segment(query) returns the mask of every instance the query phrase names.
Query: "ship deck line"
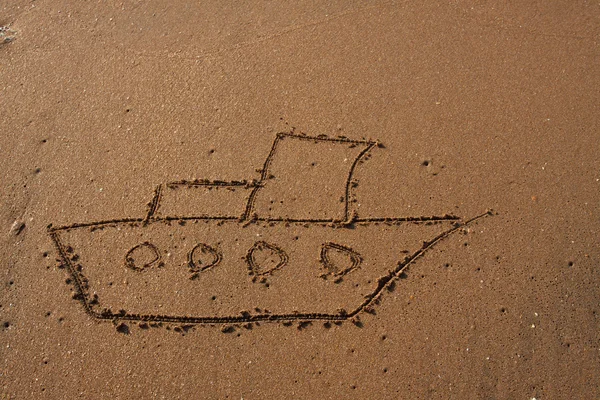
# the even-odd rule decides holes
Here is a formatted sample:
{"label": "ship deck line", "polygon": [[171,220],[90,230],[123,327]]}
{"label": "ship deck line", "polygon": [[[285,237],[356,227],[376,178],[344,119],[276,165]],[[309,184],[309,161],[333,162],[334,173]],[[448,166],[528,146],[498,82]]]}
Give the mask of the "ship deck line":
{"label": "ship deck line", "polygon": [[353,317],[348,314],[305,313],[277,314],[254,314],[246,316],[241,315],[237,316],[190,317],[186,316],[153,315],[133,314],[122,314],[109,312],[104,314],[92,312],[92,316],[98,319],[111,320],[124,320],[144,322],[157,322],[187,324],[226,324],[262,322],[275,321],[298,321],[305,322],[322,320],[323,321],[344,321]]}
{"label": "ship deck line", "polygon": [[49,225],[47,229],[49,233],[79,228],[92,227],[103,227],[113,224],[136,223],[151,223],[165,221],[215,220],[218,221],[232,221],[242,223],[258,222],[275,223],[308,223],[345,225],[349,225],[353,223],[368,223],[381,222],[388,223],[411,222],[430,222],[459,221],[463,218],[452,215],[445,215],[443,216],[394,217],[355,218],[350,222],[337,219],[309,219],[287,218],[257,218],[245,220],[238,216],[202,216],[168,217],[154,217],[149,219],[143,218],[129,218],[95,221],[97,222],[77,223],[68,225],[56,226]]}

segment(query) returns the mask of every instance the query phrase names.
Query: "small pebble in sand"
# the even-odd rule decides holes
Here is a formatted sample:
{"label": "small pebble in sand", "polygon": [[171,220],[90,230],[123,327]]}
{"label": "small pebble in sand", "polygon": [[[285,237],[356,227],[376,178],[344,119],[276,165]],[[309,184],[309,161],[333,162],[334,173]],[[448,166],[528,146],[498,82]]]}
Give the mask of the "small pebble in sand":
{"label": "small pebble in sand", "polygon": [[15,220],[12,225],[10,229],[10,233],[13,235],[17,236],[23,231],[25,227],[25,223],[19,220]]}

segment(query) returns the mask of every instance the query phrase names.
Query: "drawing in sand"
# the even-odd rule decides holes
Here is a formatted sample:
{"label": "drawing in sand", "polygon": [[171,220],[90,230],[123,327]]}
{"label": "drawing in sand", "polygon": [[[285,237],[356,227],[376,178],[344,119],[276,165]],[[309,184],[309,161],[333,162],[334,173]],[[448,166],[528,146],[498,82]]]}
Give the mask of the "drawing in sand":
{"label": "drawing in sand", "polygon": [[[451,215],[435,216],[360,216],[356,192],[360,170],[374,148],[383,147],[376,141],[308,136],[291,132],[277,135],[257,180],[222,181],[204,180],[177,181],[157,187],[145,217],[118,219],[47,228],[75,288],[75,295],[89,315],[99,320],[125,320],[190,324],[222,324],[279,321],[355,321],[361,312],[372,312],[384,290],[393,287],[395,280],[404,278],[410,265],[445,238],[490,212],[466,219]],[[362,173],[360,179],[370,179]]]}

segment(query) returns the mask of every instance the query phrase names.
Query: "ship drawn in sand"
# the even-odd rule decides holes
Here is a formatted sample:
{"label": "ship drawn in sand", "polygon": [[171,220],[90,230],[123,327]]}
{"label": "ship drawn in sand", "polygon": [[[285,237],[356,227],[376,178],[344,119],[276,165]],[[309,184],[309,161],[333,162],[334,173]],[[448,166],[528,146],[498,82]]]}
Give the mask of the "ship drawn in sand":
{"label": "ship drawn in sand", "polygon": [[396,280],[404,278],[409,267],[436,244],[489,212],[467,219],[451,215],[407,217],[362,217],[357,211],[359,202],[355,195],[360,167],[380,144],[374,141],[321,136],[313,137],[291,132],[277,135],[257,180],[221,181],[197,180],[172,182],[157,187],[146,216],[48,227],[48,231],[68,272],[75,290],[74,297],[80,300],[86,312],[95,319],[147,323],[213,324],[244,324],[273,321],[305,323],[318,320],[335,323],[346,320],[356,322],[361,312],[372,312],[384,291],[393,288]]}

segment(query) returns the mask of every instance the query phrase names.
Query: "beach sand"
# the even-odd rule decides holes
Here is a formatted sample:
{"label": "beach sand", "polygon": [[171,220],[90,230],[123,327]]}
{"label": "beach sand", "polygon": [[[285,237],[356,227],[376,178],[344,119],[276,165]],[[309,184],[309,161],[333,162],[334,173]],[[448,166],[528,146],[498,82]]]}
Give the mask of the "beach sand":
{"label": "beach sand", "polygon": [[204,398],[588,399],[600,397],[600,90],[600,6],[585,2],[499,4],[468,1],[434,2],[354,1],[226,4],[215,2],[156,1],[85,2],[8,0],[0,4],[0,287],[0,399]]}

